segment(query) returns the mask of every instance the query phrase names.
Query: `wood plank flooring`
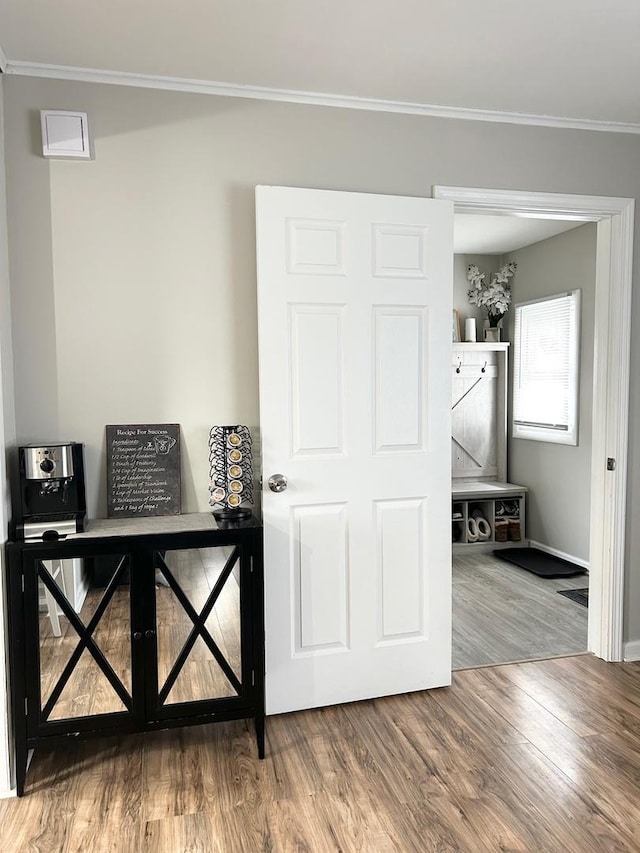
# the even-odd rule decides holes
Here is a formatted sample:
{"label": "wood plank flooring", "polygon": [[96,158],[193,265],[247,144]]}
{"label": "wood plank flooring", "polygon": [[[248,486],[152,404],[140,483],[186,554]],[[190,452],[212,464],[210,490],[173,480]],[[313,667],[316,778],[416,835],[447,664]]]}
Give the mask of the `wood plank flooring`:
{"label": "wood plank flooring", "polygon": [[251,725],[244,721],[72,744],[56,752],[36,751],[28,778],[25,798],[0,802],[0,849],[5,853],[139,853],[184,853],[226,853],[304,851],[308,853],[412,851],[511,851],[579,853],[640,850],[640,663],[609,664],[587,655],[456,672],[450,688],[268,718],[266,758],[258,760]]}
{"label": "wood plank flooring", "polygon": [[542,578],[497,558],[489,553],[474,553],[469,555],[456,555],[453,560],[453,668],[457,669],[580,653],[587,649],[588,608],[558,594],[556,590],[586,588],[589,584],[587,574],[557,579]]}

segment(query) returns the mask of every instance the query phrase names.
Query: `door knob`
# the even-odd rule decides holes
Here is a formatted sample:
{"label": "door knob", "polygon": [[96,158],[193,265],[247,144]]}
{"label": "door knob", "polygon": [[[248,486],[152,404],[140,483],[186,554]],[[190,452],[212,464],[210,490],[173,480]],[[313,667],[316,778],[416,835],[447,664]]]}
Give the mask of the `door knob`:
{"label": "door knob", "polygon": [[287,478],[282,474],[277,473],[270,476],[268,480],[268,485],[270,490],[277,493],[282,492],[286,490],[288,485]]}

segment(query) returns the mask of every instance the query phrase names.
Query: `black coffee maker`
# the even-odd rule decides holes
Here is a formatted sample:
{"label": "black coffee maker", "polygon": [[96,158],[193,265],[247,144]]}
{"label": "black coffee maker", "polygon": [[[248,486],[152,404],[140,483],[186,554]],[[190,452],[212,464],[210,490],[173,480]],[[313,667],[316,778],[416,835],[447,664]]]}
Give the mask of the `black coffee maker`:
{"label": "black coffee maker", "polygon": [[14,501],[13,538],[31,540],[56,540],[84,530],[86,515],[83,444],[72,442],[68,443],[23,446],[18,448],[19,482],[19,492]]}

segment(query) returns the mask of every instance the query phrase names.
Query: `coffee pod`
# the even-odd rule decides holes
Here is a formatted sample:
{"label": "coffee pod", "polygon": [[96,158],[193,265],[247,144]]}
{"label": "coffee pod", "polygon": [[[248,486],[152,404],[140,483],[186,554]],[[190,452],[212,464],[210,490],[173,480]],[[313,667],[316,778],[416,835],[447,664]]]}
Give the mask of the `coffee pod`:
{"label": "coffee pod", "polygon": [[240,499],[239,495],[235,494],[230,494],[227,500],[228,506],[232,508],[238,507],[240,504]]}
{"label": "coffee pod", "polygon": [[240,450],[234,448],[234,449],[230,450],[227,456],[228,462],[237,464],[242,461],[242,454]]}
{"label": "coffee pod", "polygon": [[240,481],[236,480],[232,480],[229,484],[229,490],[231,493],[240,494],[243,490],[243,485]]}
{"label": "coffee pod", "polygon": [[234,448],[239,446],[241,443],[241,438],[237,433],[233,432],[227,436],[227,442],[229,446]]}
{"label": "coffee pod", "polygon": [[242,475],[242,469],[238,464],[234,464],[229,467],[228,471],[228,475],[229,479],[235,479],[233,480],[239,479]]}
{"label": "coffee pod", "polygon": [[226,493],[225,489],[219,487],[212,490],[211,498],[215,502],[224,502],[226,497]]}

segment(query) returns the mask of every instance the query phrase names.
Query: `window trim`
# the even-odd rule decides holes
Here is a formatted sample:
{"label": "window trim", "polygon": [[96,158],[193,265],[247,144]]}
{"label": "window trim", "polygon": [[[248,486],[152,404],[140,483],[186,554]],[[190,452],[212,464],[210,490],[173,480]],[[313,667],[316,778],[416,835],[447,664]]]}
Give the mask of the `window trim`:
{"label": "window trim", "polygon": [[[512,416],[512,438],[576,446],[579,442],[580,357],[581,315],[581,289],[574,289],[531,300],[520,302],[514,306],[514,353],[513,362],[514,368],[512,390],[513,397]],[[519,359],[518,354],[519,341],[515,334],[516,315],[518,310],[529,305],[545,302],[549,302],[572,295],[574,300],[576,319],[575,335],[572,344],[571,374],[569,383],[568,426],[567,430],[557,427],[515,422],[515,395],[516,367]]]}

